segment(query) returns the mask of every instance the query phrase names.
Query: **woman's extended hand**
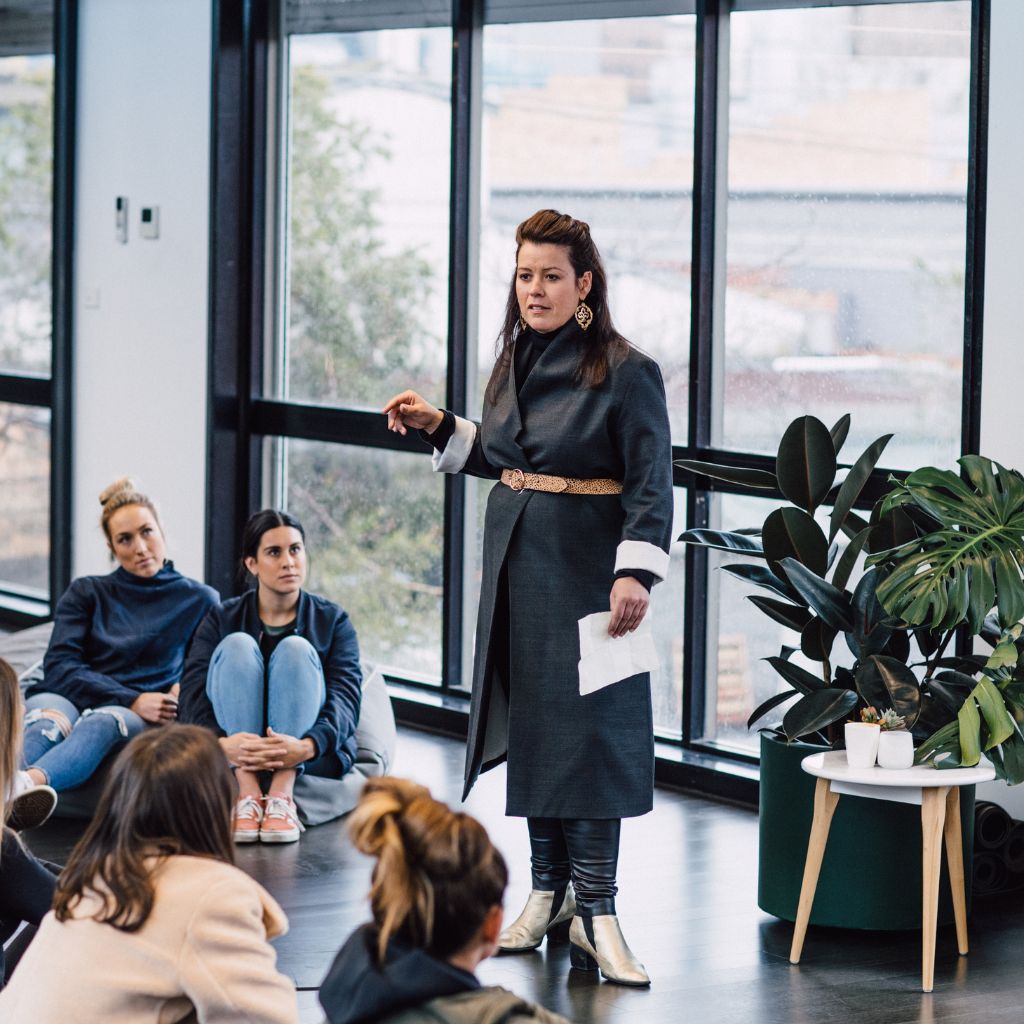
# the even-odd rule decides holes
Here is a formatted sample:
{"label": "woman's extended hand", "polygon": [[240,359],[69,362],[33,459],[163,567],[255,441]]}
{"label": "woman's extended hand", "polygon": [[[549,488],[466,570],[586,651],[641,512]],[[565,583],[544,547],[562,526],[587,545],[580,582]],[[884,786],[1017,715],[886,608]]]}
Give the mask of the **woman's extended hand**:
{"label": "woman's extended hand", "polygon": [[443,421],[444,415],[440,410],[424,400],[418,393],[407,389],[391,398],[382,410],[387,416],[389,430],[405,435],[408,429],[422,429],[432,434]]}
{"label": "woman's extended hand", "polygon": [[621,637],[634,630],[640,625],[648,609],[650,597],[648,590],[634,577],[624,576],[615,580],[610,595],[611,618],[609,623],[608,632],[613,637]]}
{"label": "woman's extended hand", "polygon": [[147,692],[139,695],[131,704],[130,709],[147,723],[154,724],[166,724],[176,720],[178,704],[176,697],[170,693],[156,692]]}

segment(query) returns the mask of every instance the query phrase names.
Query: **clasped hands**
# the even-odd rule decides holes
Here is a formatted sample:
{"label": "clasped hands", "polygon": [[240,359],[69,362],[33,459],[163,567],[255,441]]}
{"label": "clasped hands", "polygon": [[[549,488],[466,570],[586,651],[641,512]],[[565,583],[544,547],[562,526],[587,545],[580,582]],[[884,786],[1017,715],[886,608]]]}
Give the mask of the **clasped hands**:
{"label": "clasped hands", "polygon": [[276,732],[269,727],[265,736],[242,731],[219,739],[221,748],[232,765],[248,771],[272,771],[294,768],[299,764],[314,759],[317,752],[313,740],[307,737],[302,739],[286,734]]}

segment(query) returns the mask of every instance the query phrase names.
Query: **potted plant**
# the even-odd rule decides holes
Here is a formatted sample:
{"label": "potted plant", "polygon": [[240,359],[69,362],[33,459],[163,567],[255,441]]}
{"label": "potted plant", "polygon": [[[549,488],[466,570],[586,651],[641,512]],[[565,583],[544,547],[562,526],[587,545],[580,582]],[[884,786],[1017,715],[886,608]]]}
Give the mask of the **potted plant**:
{"label": "potted plant", "polygon": [[[764,614],[799,635],[799,641],[766,658],[784,685],[751,713],[748,728],[785,704],[780,725],[761,733],[761,868],[758,903],[772,915],[794,918],[813,798],[813,780],[798,768],[806,753],[841,743],[841,724],[865,707],[887,707],[920,742],[918,760],[950,765],[974,763],[984,748],[1002,776],[1015,783],[1024,777],[1024,644],[1016,623],[1024,612],[1024,477],[975,455],[960,460],[967,482],[950,472],[925,467],[898,481],[866,519],[853,510],[891,435],[880,436],[854,462],[839,484],[838,459],[850,426],[847,414],[831,430],[811,415],[793,420],[780,441],[774,473],[686,460],[680,466],[757,491],[780,494],[790,503],[770,512],[760,527],[733,532],[689,530],[679,540],[756,559],[722,568],[765,592],[748,597]],[[904,901],[888,901],[880,916],[855,898],[861,884],[919,852],[919,823],[913,809],[894,804],[843,800],[833,825],[811,922],[871,928],[914,928],[920,921],[919,893],[908,886]],[[957,632],[982,636],[995,646],[991,659],[949,650]],[[973,793],[964,793],[965,855],[969,866]],[[920,864],[907,863],[908,877],[915,877]],[[851,583],[864,555],[863,571],[855,585]],[[836,653],[840,634],[848,653]],[[810,668],[798,664],[797,649]]]}

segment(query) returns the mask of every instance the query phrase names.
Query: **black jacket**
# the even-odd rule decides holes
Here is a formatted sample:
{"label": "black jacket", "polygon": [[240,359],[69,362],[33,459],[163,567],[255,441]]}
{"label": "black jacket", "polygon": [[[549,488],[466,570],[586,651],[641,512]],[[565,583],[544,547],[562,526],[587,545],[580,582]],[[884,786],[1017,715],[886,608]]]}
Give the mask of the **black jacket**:
{"label": "black jacket", "polygon": [[375,950],[378,932],[369,923],[357,929],[340,950],[321,986],[319,999],[330,1024],[465,1024],[568,1024],[563,1019],[498,987],[482,987],[474,976],[421,950],[407,947],[396,941],[389,944],[384,966],[377,965]]}
{"label": "black jacket", "polygon": [[[305,638],[317,652],[323,668],[326,687],[325,702],[314,725],[306,734],[316,745],[318,758],[335,751],[347,773],[356,755],[355,733],[360,709],[362,677],[356,632],[346,612],[328,599],[301,591],[294,634]],[[206,691],[207,675],[211,658],[218,644],[231,633],[244,632],[259,641],[262,628],[258,613],[257,591],[252,589],[240,597],[234,598],[211,610],[198,628],[187,656],[179,698],[179,721],[206,726],[222,737],[226,733],[218,724]]]}

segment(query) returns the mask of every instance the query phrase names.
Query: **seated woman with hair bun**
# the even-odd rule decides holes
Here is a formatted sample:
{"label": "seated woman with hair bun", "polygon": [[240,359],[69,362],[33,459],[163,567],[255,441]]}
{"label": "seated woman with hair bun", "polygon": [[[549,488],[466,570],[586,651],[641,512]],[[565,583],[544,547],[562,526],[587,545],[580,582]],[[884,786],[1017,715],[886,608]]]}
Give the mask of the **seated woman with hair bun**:
{"label": "seated woman with hair bun", "polygon": [[41,681],[26,690],[23,784],[47,785],[59,792],[85,784],[109,753],[149,726],[161,726],[176,719],[178,689],[189,641],[200,621],[219,600],[215,590],[178,572],[166,557],[166,543],[155,505],[125,477],[101,492],[101,526],[117,568],[108,575],[84,576],[73,581],[58,603]]}
{"label": "seated woman with hair bun", "polygon": [[427,788],[402,779],[385,777],[369,780],[348,824],[354,847],[375,859],[370,896],[373,921],[359,928],[342,947],[320,989],[320,1000],[330,1024],[462,1024],[484,1020],[490,1024],[567,1024],[566,1020],[499,987],[482,987],[473,973],[479,963],[496,952],[502,925],[502,903],[507,881],[506,864],[479,821],[432,798]]}

